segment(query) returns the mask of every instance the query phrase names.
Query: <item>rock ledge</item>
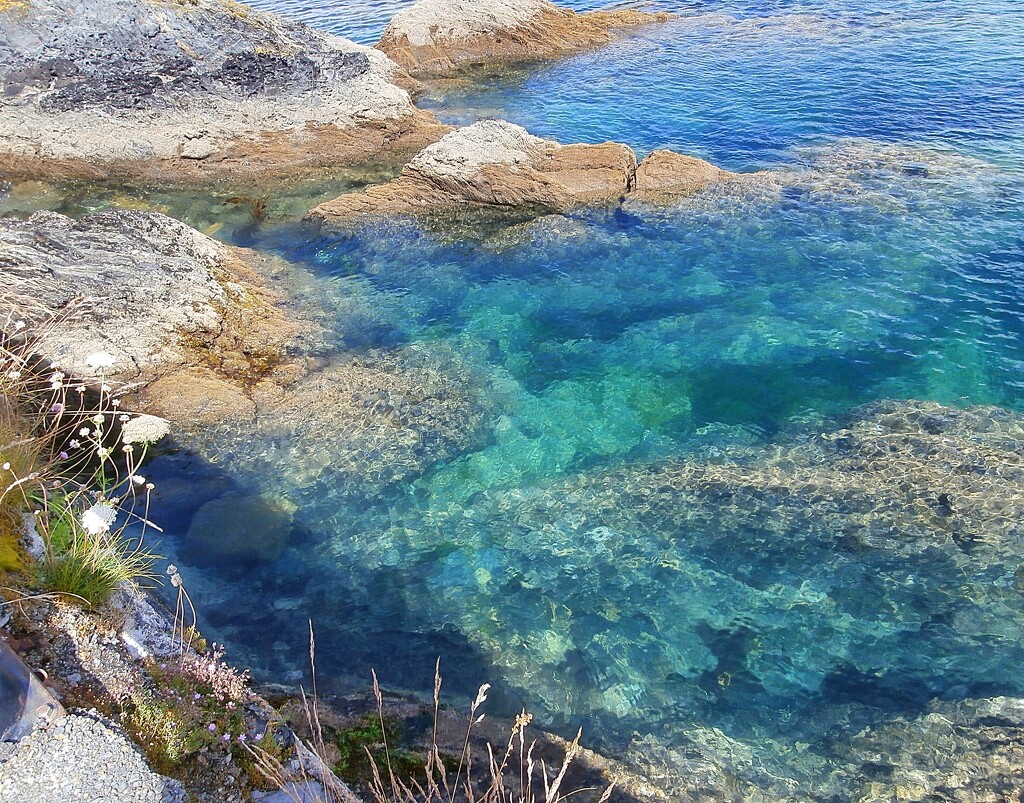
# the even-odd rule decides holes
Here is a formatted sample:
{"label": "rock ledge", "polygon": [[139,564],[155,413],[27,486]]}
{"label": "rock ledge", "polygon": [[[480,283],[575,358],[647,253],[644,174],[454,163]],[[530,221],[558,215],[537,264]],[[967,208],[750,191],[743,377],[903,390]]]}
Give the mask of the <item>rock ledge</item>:
{"label": "rock ledge", "polygon": [[24,3],[0,3],[0,171],[9,177],[146,179],[190,183],[266,175],[299,176],[327,167],[359,163],[392,151],[413,153],[449,130],[413,105],[406,90],[416,83],[379,51],[225,0],[32,0]]}
{"label": "rock ledge", "polygon": [[422,0],[413,6],[398,13],[385,30],[377,47],[412,75],[425,77],[447,75],[469,66],[484,63],[530,61],[557,56],[608,43],[612,38],[611,29],[665,21],[673,15],[629,10],[594,12],[583,14],[560,8],[548,0]]}
{"label": "rock ledge", "polygon": [[330,222],[358,215],[412,214],[453,209],[468,203],[484,207],[537,207],[561,211],[580,204],[612,202],[631,194],[643,199],[658,199],[691,194],[735,176],[702,160],[666,151],[655,151],[638,165],[632,149],[619,143],[565,145],[530,135],[524,128],[504,121],[481,121],[448,134],[413,157],[396,180],[355,193],[348,193],[314,208],[312,217]]}

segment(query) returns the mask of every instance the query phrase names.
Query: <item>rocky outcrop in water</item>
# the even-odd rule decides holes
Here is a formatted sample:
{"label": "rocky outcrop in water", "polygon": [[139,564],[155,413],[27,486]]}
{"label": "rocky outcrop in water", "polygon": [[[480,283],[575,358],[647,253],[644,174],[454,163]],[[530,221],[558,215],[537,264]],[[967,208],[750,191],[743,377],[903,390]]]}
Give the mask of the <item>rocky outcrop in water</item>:
{"label": "rocky outcrop in water", "polygon": [[[230,460],[234,473],[250,482],[308,503],[325,502],[326,495],[372,497],[420,473],[440,460],[449,459],[481,442],[489,411],[477,382],[460,360],[400,349],[355,357],[339,356],[334,362],[285,384],[270,380],[253,386],[250,397],[255,409],[253,421],[233,422],[195,439],[196,448]],[[267,465],[276,467],[273,479],[265,477]]]}
{"label": "rocky outcrop in water", "polygon": [[227,0],[28,0],[0,4],[0,173],[15,176],[96,178],[105,176],[188,181],[303,174],[326,166],[363,161],[389,151],[413,152],[445,132],[432,115],[414,108],[406,91],[412,80],[378,51]]}
{"label": "rocky outcrop in water", "polygon": [[548,210],[564,210],[580,204],[616,201],[635,191],[642,197],[687,195],[734,176],[706,162],[665,151],[657,151],[638,165],[635,154],[628,146],[618,143],[564,145],[531,135],[522,127],[503,121],[481,121],[452,132],[419,153],[394,181],[359,192],[343,195],[312,210],[313,217],[332,222],[356,215],[412,214],[458,208],[467,204],[495,208],[532,207]]}
{"label": "rocky outcrop in water", "polygon": [[613,39],[612,29],[665,21],[673,15],[629,10],[594,12],[583,14],[560,8],[548,0],[484,0],[480,2],[441,0],[423,0],[398,13],[385,30],[377,47],[410,73],[417,76],[447,75],[469,66],[499,62],[523,62],[553,57],[608,43]]}
{"label": "rocky outcrop in water", "polygon": [[288,343],[303,327],[282,313],[260,274],[272,269],[270,260],[247,250],[225,246],[164,215],[132,211],[94,214],[77,221],[56,213],[38,212],[27,220],[0,219],[0,260],[6,283],[0,298],[0,314],[41,324],[35,349],[68,375],[87,378],[97,375],[87,358],[95,352],[107,352],[116,360],[104,376],[130,383],[163,387],[170,401],[160,411],[177,420],[192,416],[204,421],[244,411],[244,387],[271,369],[280,359]]}
{"label": "rocky outcrop in water", "polygon": [[[443,364],[418,354],[382,353],[363,359],[342,357],[325,366],[311,338],[318,331],[309,317],[283,310],[267,281],[288,266],[248,250],[223,245],[177,221],[156,213],[122,211],[90,215],[77,222],[62,215],[40,211],[25,221],[0,218],[0,265],[7,284],[0,296],[0,315],[41,325],[34,350],[67,374],[87,380],[98,376],[87,357],[107,351],[116,361],[102,376],[132,385],[132,405],[169,419],[195,436],[196,448],[231,457],[239,473],[260,476],[273,464],[296,487],[308,490],[325,477],[372,494],[461,451],[477,439],[485,413],[471,378],[455,364]],[[266,546],[241,543],[228,549],[265,556],[278,548],[289,527],[283,518],[267,529]],[[256,511],[260,522],[274,518]],[[253,439],[268,446],[253,450]]]}

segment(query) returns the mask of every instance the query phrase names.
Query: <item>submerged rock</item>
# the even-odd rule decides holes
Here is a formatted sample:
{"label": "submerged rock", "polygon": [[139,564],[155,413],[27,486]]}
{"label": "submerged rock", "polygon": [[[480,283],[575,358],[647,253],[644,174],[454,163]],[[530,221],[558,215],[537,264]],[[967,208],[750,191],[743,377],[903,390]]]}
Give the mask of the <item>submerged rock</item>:
{"label": "submerged rock", "polygon": [[277,501],[261,497],[234,494],[215,499],[205,504],[197,511],[185,536],[185,546],[190,553],[201,557],[204,562],[227,563],[233,565],[272,561],[280,557],[286,546],[291,529],[292,512]]}
{"label": "submerged rock", "polygon": [[729,447],[705,459],[660,461],[592,471],[538,485],[478,494],[466,505],[452,505],[414,533],[403,519],[358,545],[335,539],[339,559],[384,560],[391,553],[408,554],[424,543],[453,545],[407,596],[450,620],[515,683],[543,704],[548,720],[565,724],[584,716],[658,734],[633,743],[625,762],[673,799],[796,801],[869,800],[998,800],[1020,785],[1022,739],[1019,635],[1024,624],[1024,600],[1020,593],[1020,556],[1024,540],[1024,418],[992,406],[960,410],[924,402],[885,402],[863,407],[831,427],[801,428],[771,445]]}
{"label": "submerged rock", "polygon": [[148,390],[152,409],[177,421],[194,416],[199,420],[244,411],[243,386],[266,373],[281,358],[285,345],[303,328],[278,309],[275,297],[259,274],[268,263],[253,251],[225,246],[162,214],[129,211],[92,214],[79,221],[54,213],[38,212],[26,220],[0,219],[0,258],[6,285],[0,295],[0,314],[42,323],[36,345],[37,352],[70,376],[89,378],[97,373],[88,363],[89,354],[108,352],[116,361],[104,374],[107,379],[156,385]]}
{"label": "submerged rock", "polygon": [[302,502],[330,506],[329,495],[374,497],[401,481],[418,475],[440,460],[449,459],[480,442],[489,408],[476,381],[459,362],[399,349],[336,362],[285,385],[270,381],[258,383],[251,392],[256,414],[253,421],[225,421],[225,426],[198,436],[196,447],[230,461],[236,475],[259,487],[293,495]]}
{"label": "submerged rock", "polygon": [[414,82],[380,52],[226,0],[32,0],[0,7],[0,172],[12,176],[95,178],[101,176],[190,181],[254,175],[301,174],[326,166],[364,161],[388,150],[414,151],[444,132],[433,116],[414,107],[405,88]]}
{"label": "submerged rock", "polygon": [[417,76],[447,75],[466,67],[485,63],[529,61],[557,56],[608,43],[613,37],[610,29],[660,22],[671,18],[672,14],[623,10],[582,13],[560,8],[548,0],[484,0],[477,2],[442,0],[421,0],[414,5],[397,13],[385,30],[377,46],[410,74]]}
{"label": "submerged rock", "polygon": [[734,175],[704,160],[666,150],[655,150],[638,165],[634,178],[633,197],[643,200],[649,200],[693,195]]}
{"label": "submerged rock", "polygon": [[442,211],[470,204],[492,208],[535,207],[562,211],[578,204],[615,202],[624,198],[636,188],[647,194],[676,195],[692,194],[733,175],[700,160],[660,150],[638,165],[635,154],[628,146],[618,143],[564,145],[534,136],[521,127],[501,120],[481,121],[450,133],[415,156],[394,181],[344,195],[314,208],[312,217],[332,221],[362,214],[407,214]]}

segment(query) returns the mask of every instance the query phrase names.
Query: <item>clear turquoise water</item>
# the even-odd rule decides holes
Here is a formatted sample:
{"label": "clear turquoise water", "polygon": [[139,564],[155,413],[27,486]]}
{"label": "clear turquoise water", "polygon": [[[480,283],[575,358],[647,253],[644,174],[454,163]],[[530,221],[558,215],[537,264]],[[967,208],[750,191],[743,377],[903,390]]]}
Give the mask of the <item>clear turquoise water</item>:
{"label": "clear turquoise water", "polygon": [[[564,141],[624,140],[641,151],[670,146],[739,170],[774,169],[773,181],[656,210],[630,204],[515,225],[424,225],[397,219],[327,236],[288,222],[245,232],[245,243],[279,253],[310,270],[330,328],[325,358],[388,353],[399,364],[431,359],[469,376],[485,422],[470,446],[392,484],[273,470],[261,460],[289,445],[249,441],[220,474],[182,453],[153,464],[158,485],[189,476],[211,495],[232,484],[289,497],[297,506],[294,548],[261,567],[206,567],[195,557],[188,569],[207,600],[207,627],[272,677],[303,671],[306,615],[318,624],[318,665],[323,675],[364,677],[372,664],[387,682],[427,690],[438,653],[456,689],[492,681],[506,711],[525,703],[556,729],[583,723],[612,752],[638,730],[677,745],[699,726],[715,726],[755,751],[755,766],[795,776],[805,793],[822,799],[835,734],[924,711],[929,699],[1024,693],[1024,600],[1017,577],[1024,532],[1018,508],[1002,548],[970,552],[955,547],[842,549],[855,509],[793,525],[764,498],[746,509],[729,494],[651,496],[659,466],[713,463],[730,454],[754,465],[779,449],[796,460],[861,405],[884,399],[917,399],[958,407],[989,403],[1024,415],[1024,14],[1014,2],[940,2],[662,3],[696,16],[641,32],[602,50],[535,68],[488,75],[485,83],[435,90],[430,103],[450,120],[497,114]],[[371,6],[324,24],[371,40],[383,6]],[[165,511],[170,532],[186,528],[192,508],[184,502]],[[912,542],[923,523],[907,518],[893,541]],[[605,481],[614,501],[591,491]],[[1020,452],[1019,429],[1004,451]],[[795,743],[812,745],[794,760]]]}

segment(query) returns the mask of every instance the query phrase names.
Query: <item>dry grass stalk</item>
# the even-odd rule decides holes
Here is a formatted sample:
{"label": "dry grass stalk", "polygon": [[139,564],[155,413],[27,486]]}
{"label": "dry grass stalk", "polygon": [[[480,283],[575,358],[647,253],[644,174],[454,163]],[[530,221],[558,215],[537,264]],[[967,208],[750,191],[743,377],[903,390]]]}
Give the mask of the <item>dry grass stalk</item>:
{"label": "dry grass stalk", "polygon": [[86,360],[99,375],[89,383],[72,380],[39,356],[40,343],[49,330],[66,322],[74,313],[74,308],[28,323],[13,316],[23,310],[9,306],[18,301],[9,294],[0,297],[10,312],[0,327],[0,513],[6,521],[30,513],[46,547],[37,573],[45,589],[85,600],[91,605],[104,602],[120,584],[156,579],[152,569],[156,557],[143,546],[147,528],[159,529],[148,520],[151,485],[139,472],[149,446],[167,432],[167,422],[151,416],[134,415],[120,410],[120,398],[104,374],[116,362],[113,356],[99,351]]}
{"label": "dry grass stalk", "polygon": [[[562,787],[571,764],[579,755],[582,730],[578,731],[569,747],[558,771],[551,780],[544,762],[535,758],[536,740],[527,745],[526,730],[533,716],[524,711],[517,715],[500,761],[496,759],[492,746],[487,744],[488,777],[482,780],[483,789],[478,792],[473,779],[473,730],[485,717],[480,711],[491,685],[483,684],[470,706],[467,727],[454,777],[450,778],[439,745],[441,673],[439,660],[435,667],[433,698],[433,729],[424,764],[424,780],[399,778],[394,770],[384,714],[383,698],[376,672],[372,670],[373,692],[382,735],[387,783],[372,752],[364,747],[370,760],[371,781],[369,787],[374,803],[539,803],[561,803],[584,789],[563,792]],[[359,803],[357,798],[333,775],[326,763],[327,751],[320,719],[316,686],[315,643],[313,629],[310,621],[310,659],[313,691],[311,699],[301,690],[305,716],[312,735],[313,755],[303,757],[304,745],[296,739],[299,754],[298,781],[306,791],[295,791],[295,773],[289,773],[280,760],[259,746],[247,746],[259,772],[297,803],[312,803],[305,785],[311,780],[308,763],[316,768],[312,774],[324,786],[324,794],[316,803]],[[614,786],[605,789],[598,803],[609,803]],[[511,790],[505,783],[510,772],[515,778],[519,787]],[[518,766],[510,767],[514,755]]]}

